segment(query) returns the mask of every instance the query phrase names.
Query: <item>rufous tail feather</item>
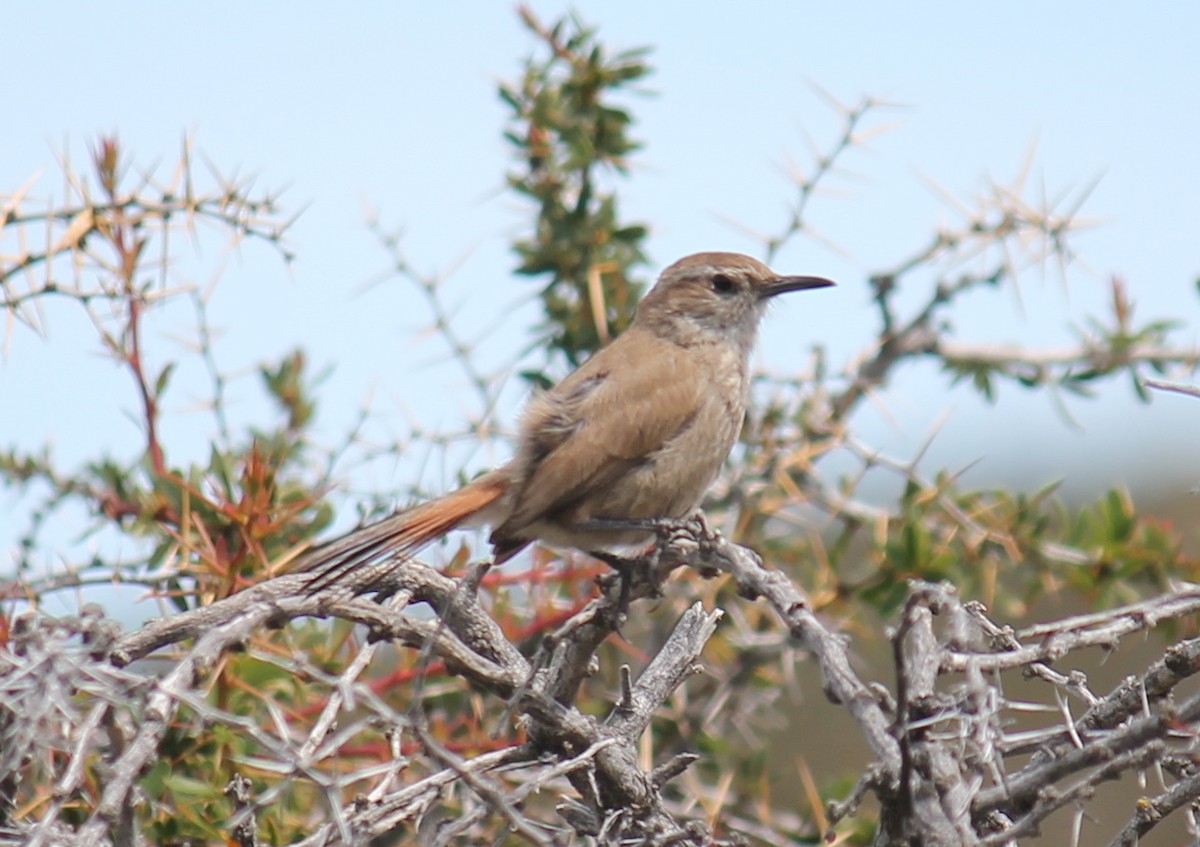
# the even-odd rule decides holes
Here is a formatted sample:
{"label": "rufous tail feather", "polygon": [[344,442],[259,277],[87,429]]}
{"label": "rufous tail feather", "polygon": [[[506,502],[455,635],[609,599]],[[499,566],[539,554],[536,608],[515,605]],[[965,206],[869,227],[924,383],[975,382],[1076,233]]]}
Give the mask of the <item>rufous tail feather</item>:
{"label": "rufous tail feather", "polygon": [[[373,524],[351,531],[344,536],[317,547],[306,554],[296,570],[314,572],[304,587],[307,592],[314,593],[330,586],[357,568],[391,559],[397,567],[420,548],[458,527],[499,498],[506,490],[506,482],[489,474],[456,491],[390,516]],[[372,583],[386,576],[393,568],[379,571]]]}

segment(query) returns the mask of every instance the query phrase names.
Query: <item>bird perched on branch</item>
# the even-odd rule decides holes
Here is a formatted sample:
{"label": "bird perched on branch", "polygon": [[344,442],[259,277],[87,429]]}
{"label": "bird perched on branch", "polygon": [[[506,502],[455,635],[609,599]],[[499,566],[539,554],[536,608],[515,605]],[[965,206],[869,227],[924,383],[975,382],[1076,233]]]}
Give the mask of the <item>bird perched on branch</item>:
{"label": "bird perched on branch", "polygon": [[[760,261],[735,253],[711,252],[691,255],[669,266],[641,301],[631,326],[555,387],[532,396],[521,418],[515,458],[454,492],[394,514],[309,551],[298,566],[313,573],[308,586],[313,591],[331,585],[359,566],[385,562],[401,568],[406,556],[458,527],[489,526],[495,564],[504,562],[534,541],[589,552],[651,542],[653,521],[684,518],[696,508],[725,461],[744,423],[750,385],[749,361],[768,301],[779,294],[834,285],[823,277],[778,275]],[[372,580],[377,583],[391,568],[385,566]]]}

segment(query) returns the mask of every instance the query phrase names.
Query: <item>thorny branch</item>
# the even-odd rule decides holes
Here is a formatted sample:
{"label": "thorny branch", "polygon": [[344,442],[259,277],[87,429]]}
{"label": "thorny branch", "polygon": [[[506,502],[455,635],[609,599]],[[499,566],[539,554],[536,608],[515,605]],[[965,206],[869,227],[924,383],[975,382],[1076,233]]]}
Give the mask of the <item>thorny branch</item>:
{"label": "thorny branch", "polygon": [[[94,187],[72,170],[64,155],[63,165],[73,196],[44,210],[32,210],[28,189],[0,198],[0,229],[10,228],[21,233],[35,225],[44,225],[46,243],[33,247],[22,237],[15,253],[0,256],[0,308],[37,330],[41,324],[30,310],[40,300],[55,296],[72,298],[86,304],[98,301],[125,300],[133,283],[130,273],[142,259],[141,253],[156,235],[164,236],[179,225],[192,235],[201,223],[215,224],[246,238],[259,238],[283,248],[283,237],[291,221],[278,220],[278,198],[271,194],[250,198],[251,180],[227,180],[214,173],[219,185],[210,190],[197,192],[191,178],[193,143],[187,138],[177,168],[165,183],[152,172],[142,174],[132,185],[122,185],[125,165],[116,138],[100,139],[92,157],[99,185]],[[160,243],[160,276],[142,294],[152,298],[161,296],[168,269],[168,243]]]}
{"label": "thorny branch", "polygon": [[[518,763],[544,768],[572,761],[572,768],[555,772],[575,782],[590,818],[616,838],[622,833],[651,831],[664,841],[685,836],[687,831],[664,810],[657,796],[665,772],[657,772],[658,782],[638,766],[637,742],[657,707],[686,679],[721,614],[704,612],[698,605],[689,610],[631,690],[632,697],[600,724],[546,694],[563,687],[560,677],[576,678],[577,671],[564,665],[565,650],[535,673],[475,598],[463,593],[459,581],[412,561],[398,571],[386,590],[404,598],[402,602],[381,605],[340,587],[313,597],[305,595],[303,576],[285,576],[270,580],[225,600],[149,624],[106,647],[107,661],[120,668],[184,641],[195,641],[145,699],[136,731],[113,763],[99,804],[79,834],[77,844],[98,846],[120,822],[138,778],[155,759],[159,745],[182,703],[202,712],[211,710],[188,693],[204,683],[225,651],[245,646],[257,631],[304,615],[334,616],[366,626],[371,638],[431,648],[432,654],[482,689],[514,702],[514,712],[530,737],[532,746],[514,748],[494,766]],[[376,797],[369,807],[352,807],[343,825],[350,833],[380,834],[416,813],[420,806],[405,805],[408,814],[396,814],[392,790]],[[470,765],[443,751],[432,759],[443,762],[493,811],[499,810],[534,843],[542,843],[534,830],[518,825],[516,808],[499,804],[500,787],[471,775]],[[314,776],[320,761],[337,751],[316,729],[305,744],[279,761],[294,773]],[[560,646],[578,638],[592,642],[591,628],[602,617],[611,634],[620,615],[610,614],[612,597],[596,600],[597,618],[564,626],[555,637]],[[343,781],[318,777],[336,810]],[[438,614],[437,621],[405,614],[412,603],[425,603]],[[405,717],[387,712],[387,719],[402,727]],[[433,742],[416,727],[427,751]],[[381,817],[379,809],[394,809]]]}
{"label": "thorny branch", "polygon": [[[1197,613],[1200,591],[1189,584],[1133,605],[1020,630],[1006,628],[944,585],[911,583],[893,639],[894,684],[862,679],[844,636],[826,624],[791,578],[696,522],[663,526],[658,551],[607,577],[534,646],[504,633],[495,607],[464,580],[410,560],[381,585],[381,603],[358,595],[375,575],[363,570],[338,587],[309,596],[302,578],[283,575],[122,635],[95,609],[58,621],[31,612],[19,619],[0,655],[0,800],[17,797],[16,775],[34,770],[55,787],[30,808],[0,810],[0,842],[14,831],[22,843],[88,845],[136,843],[138,786],[168,743],[195,725],[220,727],[247,745],[225,761],[233,811],[220,833],[242,845],[255,843],[263,812],[286,791],[306,791],[313,800],[305,845],[357,843],[398,830],[435,845],[478,836],[483,821],[495,821],[526,843],[709,844],[779,836],[717,803],[711,832],[671,784],[703,757],[642,747],[648,725],[683,691],[724,609],[693,604],[663,637],[642,646],[652,658],[639,676],[623,665],[610,711],[602,720],[579,708],[580,694],[601,661],[600,645],[619,639],[632,611],[659,599],[671,572],[685,566],[706,577],[729,574],[742,599],[761,603],[818,667],[828,699],[844,707],[867,742],[871,759],[852,795],[828,808],[833,829],[870,793],[881,803],[876,844],[1010,844],[1035,833],[1057,811],[1084,802],[1104,780],[1152,769],[1159,772],[1158,795],[1139,802],[1113,844],[1132,844],[1175,810],[1190,811],[1200,792],[1193,742],[1200,724],[1200,699],[1178,692],[1200,667],[1200,640],[1180,640],[1148,669],[1101,697],[1080,672],[1058,666],[1088,646],[1114,650],[1123,638]],[[836,447],[870,467],[894,470],[972,550],[992,546],[1070,566],[1093,564],[1086,551],[1038,537],[1033,543],[986,521],[986,509],[966,508],[945,483],[860,443],[845,426],[853,411],[907,361],[929,356],[988,393],[995,379],[1079,389],[1100,373],[1196,365],[1200,353],[1166,344],[1163,324],[1134,327],[1120,281],[1113,280],[1113,321],[1097,324],[1073,346],[1047,350],[972,344],[949,336],[949,305],[966,292],[996,285],[1047,259],[1067,263],[1076,210],[1026,204],[1018,187],[995,187],[964,220],[870,280],[881,330],[838,380],[825,381],[822,356],[815,356],[817,388],[798,393],[796,451],[763,449],[755,474],[849,524],[886,528],[895,513],[852,499],[853,490],[810,472],[815,459]],[[166,245],[158,284],[134,286],[148,228],[178,218],[213,221],[278,244],[273,197],[246,203],[244,183],[227,182],[214,194],[198,195],[181,176],[161,187],[148,176],[130,194],[117,191],[116,150],[97,150],[99,171],[112,176],[98,202],[77,182],[77,200],[43,216],[56,237],[3,263],[0,307],[37,328],[36,305],[54,295],[121,305],[116,320],[90,311],[102,336],[133,376],[140,393],[149,465],[159,477],[169,474],[158,437],[155,385],[139,343],[144,306],[166,295]],[[310,715],[264,696],[266,719],[240,715],[213,692],[226,664],[239,650],[274,673],[323,686],[329,695]],[[451,689],[505,703],[493,750],[479,743],[457,747],[429,728],[423,702]],[[295,647],[290,653],[257,637],[305,618],[333,618],[370,642],[338,674]],[[863,142],[862,120],[879,102],[843,109],[843,131],[806,177],[797,178],[798,196],[783,235],[762,241],[769,256],[797,233],[816,234],[804,216],[817,185],[839,169],[839,156]],[[422,687],[411,708],[396,708],[363,673],[372,660],[413,653],[467,681]],[[392,238],[376,228],[398,274],[415,282],[433,307],[433,323],[487,408],[496,392],[440,302],[439,280],[414,274]],[[1047,704],[1016,702],[1005,695],[1004,675],[1018,673],[1045,687]],[[116,520],[137,515],[138,507],[99,488],[80,492]],[[104,285],[68,284],[57,274],[65,259],[91,268]],[[901,309],[897,292],[935,276],[915,308]],[[1041,726],[1013,728],[1012,715],[1032,709],[1055,716]],[[77,481],[56,478],[52,466],[31,461],[27,467],[65,493]],[[354,749],[383,737],[390,757],[363,762]],[[18,208],[19,196],[0,211],[3,225],[38,221]],[[151,517],[176,525],[180,515],[165,510]],[[458,818],[441,817],[450,795]],[[69,581],[37,583],[34,595]],[[222,379],[212,366],[215,393],[220,403]],[[562,51],[554,32],[541,35]]]}
{"label": "thorny branch", "polygon": [[[349,843],[423,821],[449,787],[474,799],[456,824],[440,826],[430,843],[447,843],[490,815],[498,815],[529,844],[557,844],[566,830],[614,844],[633,837],[655,844],[711,843],[705,829],[677,816],[664,783],[685,771],[695,757],[678,757],[645,771],[636,749],[649,721],[691,673],[721,614],[692,605],[637,679],[629,678],[606,719],[599,721],[575,710],[571,695],[605,633],[614,634],[632,606],[658,594],[668,573],[684,565],[706,576],[730,574],[742,599],[762,599],[819,665],[829,700],[844,705],[868,742],[874,761],[862,786],[883,804],[876,844],[900,844],[920,832],[924,844],[1007,844],[1038,830],[1043,820],[1108,780],[1189,754],[1200,719],[1200,695],[1173,704],[1175,686],[1200,668],[1200,638],[1174,644],[1144,675],[1091,702],[1073,723],[1008,733],[1004,714],[1018,705],[1005,700],[998,673],[1046,667],[1091,644],[1112,647],[1123,637],[1196,612],[1200,589],[1192,586],[1124,608],[1012,632],[991,622],[977,604],[962,603],[949,586],[915,583],[895,638],[897,683],[893,691],[862,681],[850,662],[846,639],[815,617],[805,596],[781,573],[695,520],[662,526],[660,547],[624,576],[603,578],[599,594],[556,632],[532,662],[505,637],[477,596],[462,591],[462,581],[412,560],[392,573],[384,604],[356,595],[356,582],[370,583],[371,574],[352,574],[347,583],[307,596],[303,575],[282,575],[210,605],[150,623],[121,637],[99,617],[57,621],[28,614],[0,659],[4,715],[4,767],[46,755],[57,742],[38,735],[22,710],[34,691],[56,685],[85,696],[85,710],[58,725],[76,727],[61,742],[57,803],[79,796],[79,776],[96,755],[109,756],[103,796],[70,844],[103,846],[128,825],[129,800],[181,707],[249,734],[262,746],[256,767],[271,767],[318,787],[334,817],[301,844]],[[362,662],[328,681],[334,693],[313,730],[295,742],[230,716],[197,695],[223,654],[249,645],[257,631],[308,616],[340,618],[364,627],[372,641],[424,649],[478,689],[508,701],[527,741],[466,758],[448,749],[357,681]],[[379,720],[414,738],[437,769],[404,780],[413,760],[398,751],[394,766],[340,774],[326,766],[344,745]],[[1139,805],[1126,831],[1143,833],[1197,796],[1197,775],[1189,769],[1159,797]],[[239,794],[239,817],[230,824],[241,843],[252,843],[247,823],[272,795]],[[1037,673],[1057,695],[1078,699],[1088,691],[1079,674]],[[538,790],[563,796],[557,822],[538,815],[527,805]],[[169,672],[155,682],[134,664],[177,650]],[[113,721],[124,726],[125,742],[102,753],[97,728]],[[341,806],[346,786],[361,781],[379,786],[348,807]],[[64,822],[52,815],[36,826],[41,838],[62,837]],[[829,811],[833,826],[858,803],[857,798]],[[1033,748],[1038,753],[1017,768],[1007,762]],[[292,672],[322,677],[320,669],[295,665]],[[413,613],[420,604],[433,609],[435,619]],[[366,707],[366,723],[353,714]]]}
{"label": "thorny branch", "polygon": [[[30,454],[7,445],[0,453],[0,477],[14,486],[40,483],[50,491],[39,499],[22,543],[19,569],[29,569],[28,556],[48,515],[70,502],[81,503],[105,522],[122,526],[147,518],[177,537],[188,534],[188,511],[178,501],[200,504],[206,497],[167,455],[161,434],[164,399],[176,363],[156,367],[146,339],[153,312],[184,296],[195,310],[200,350],[214,381],[211,409],[221,436],[222,455],[238,451],[226,421],[224,382],[213,361],[206,294],[176,280],[180,273],[174,238],[189,237],[197,248],[208,245],[200,230],[210,228],[224,238],[222,248],[233,251],[250,239],[270,244],[287,260],[292,258],[283,238],[293,220],[282,218],[276,194],[255,190],[252,180],[223,177],[213,169],[208,187],[198,187],[193,177],[194,142],[185,138],[179,158],[165,179],[155,170],[132,173],[117,137],[101,137],[92,150],[90,171],[75,171],[62,153],[67,197],[43,203],[31,196],[32,184],[16,194],[0,198],[0,309],[8,318],[8,341],[18,323],[42,333],[45,304],[51,300],[73,301],[88,317],[105,352],[129,376],[136,400],[143,450],[135,473],[119,467],[115,459],[104,457],[71,474],[59,469],[48,446]],[[105,575],[123,572],[119,564],[111,565]]]}

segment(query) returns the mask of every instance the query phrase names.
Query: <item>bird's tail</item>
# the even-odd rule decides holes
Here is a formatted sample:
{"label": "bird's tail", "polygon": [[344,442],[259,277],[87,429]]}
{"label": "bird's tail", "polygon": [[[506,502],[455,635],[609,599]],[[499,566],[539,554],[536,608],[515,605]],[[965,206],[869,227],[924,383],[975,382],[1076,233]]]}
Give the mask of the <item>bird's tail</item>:
{"label": "bird's tail", "polygon": [[[425,545],[454,529],[468,523],[500,498],[508,488],[507,478],[499,472],[492,472],[456,491],[392,515],[375,523],[359,528],[309,551],[298,564],[296,570],[312,572],[304,590],[314,593],[330,586],[357,568],[391,559],[398,566],[409,556]],[[370,582],[375,582],[392,571],[391,567],[381,570]]]}

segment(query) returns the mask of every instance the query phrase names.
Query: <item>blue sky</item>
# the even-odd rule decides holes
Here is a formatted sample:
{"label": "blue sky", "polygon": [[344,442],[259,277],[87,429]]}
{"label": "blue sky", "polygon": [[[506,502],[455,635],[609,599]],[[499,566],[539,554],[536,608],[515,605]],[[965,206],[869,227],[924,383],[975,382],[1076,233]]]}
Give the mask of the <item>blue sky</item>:
{"label": "blue sky", "polygon": [[[869,95],[896,103],[867,125],[892,127],[844,160],[850,170],[810,207],[809,219],[841,252],[809,240],[794,240],[775,263],[783,272],[828,274],[842,282],[836,291],[782,305],[768,319],[761,362],[777,372],[804,364],[809,343],[826,344],[837,362],[859,350],[872,328],[865,277],[916,252],[953,213],[937,189],[968,199],[993,180],[1009,182],[1033,149],[1032,192],[1056,195],[1099,181],[1083,210],[1097,224],[1075,242],[1082,259],[1062,282],[1051,268],[1023,279],[1021,300],[1006,291],[975,297],[961,315],[960,336],[1050,346],[1065,344],[1089,312],[1103,311],[1110,274],[1125,276],[1140,314],[1185,322],[1182,340],[1196,344],[1200,258],[1200,89],[1195,37],[1200,30],[1200,5],[1152,3],[1137,7],[1077,2],[992,4],[759,2],[748,4],[580,2],[573,5],[613,49],[653,45],[650,96],[629,98],[644,147],[623,190],[624,214],[652,225],[649,250],[657,268],[698,249],[758,250],[730,221],[766,233],[780,230],[793,194],[786,168],[811,164],[807,137],[825,147],[838,123],[816,86],[849,104]],[[497,81],[514,78],[534,43],[509,4],[146,4],[20,5],[6,9],[6,125],[0,145],[0,193],[9,193],[41,173],[30,197],[47,199],[61,190],[53,162],[64,146],[79,164],[97,133],[116,131],[139,163],[173,160],[185,133],[222,170],[258,174],[261,186],[288,186],[284,204],[303,213],[290,236],[297,262],[286,270],[265,249],[249,247],[228,263],[212,306],[221,365],[238,372],[303,344],[316,366],[333,368],[322,389],[322,426],[331,434],[342,431],[368,398],[387,432],[454,426],[469,408],[455,396],[465,383],[458,371],[436,363],[444,350],[419,332],[427,317],[419,294],[396,284],[369,288],[389,263],[364,223],[367,205],[378,209],[386,228],[403,228],[405,253],[419,270],[454,270],[447,291],[468,336],[491,330],[481,348],[499,363],[517,349],[534,314],[506,243],[526,223],[528,210],[502,190],[507,159]],[[903,456],[945,420],[929,462],[973,466],[973,480],[1038,484],[1064,476],[1073,492],[1128,481],[1137,488],[1184,492],[1200,475],[1192,433],[1200,404],[1172,396],[1139,405],[1125,383],[1105,388],[1098,402],[1069,404],[1083,431],[1066,426],[1046,399],[1009,389],[991,406],[918,366],[909,370],[861,424],[876,443]],[[0,372],[0,429],[4,443],[31,447],[49,439],[66,467],[104,450],[128,456],[137,443],[134,396],[69,306],[49,306],[45,339],[20,329],[6,333]],[[207,455],[204,431],[183,426],[175,434],[179,460]],[[217,255],[179,266],[179,281],[207,286]],[[256,388],[248,377],[232,389],[252,418]],[[184,382],[172,397],[181,413],[204,391]],[[535,13],[550,21],[568,6],[534,1]],[[390,474],[416,472],[388,465],[369,480],[386,489]],[[163,357],[175,350],[168,326],[157,341]],[[0,544],[11,545],[17,527],[0,525]],[[510,424],[520,396],[498,411]]]}

